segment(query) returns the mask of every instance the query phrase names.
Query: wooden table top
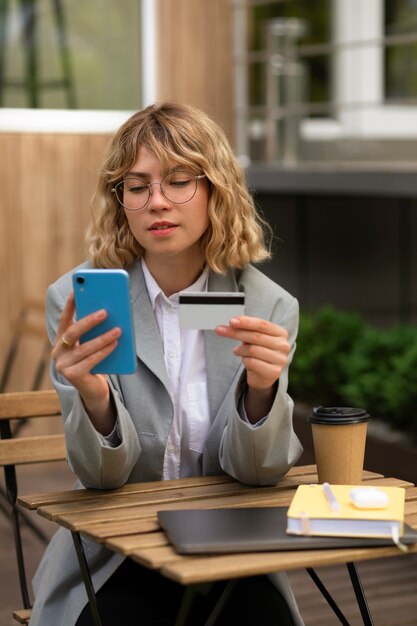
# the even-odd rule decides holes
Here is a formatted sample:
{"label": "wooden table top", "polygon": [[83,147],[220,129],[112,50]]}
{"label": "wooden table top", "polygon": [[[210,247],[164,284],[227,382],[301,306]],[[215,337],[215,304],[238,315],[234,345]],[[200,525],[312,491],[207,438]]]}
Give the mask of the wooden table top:
{"label": "wooden table top", "polygon": [[[188,478],[178,480],[128,484],[118,489],[108,491],[87,489],[22,496],[18,499],[20,504],[26,508],[36,510],[42,516],[72,531],[81,532],[112,550],[123,554],[150,568],[158,569],[166,576],[184,584],[204,582],[309,567],[319,567],[333,564],[403,555],[396,547],[314,550],[287,552],[272,551],[216,555],[200,555],[186,556],[178,554],[172,547],[157,521],[158,510],[229,507],[288,506],[298,485],[317,482],[316,466],[295,466],[278,485],[271,487],[250,487],[225,476]],[[364,471],[364,482],[369,485],[402,486],[406,491],[405,520],[411,526],[417,529],[417,488],[411,483],[395,478],[388,478],[376,473]],[[409,553],[417,552],[417,545],[410,546]]]}

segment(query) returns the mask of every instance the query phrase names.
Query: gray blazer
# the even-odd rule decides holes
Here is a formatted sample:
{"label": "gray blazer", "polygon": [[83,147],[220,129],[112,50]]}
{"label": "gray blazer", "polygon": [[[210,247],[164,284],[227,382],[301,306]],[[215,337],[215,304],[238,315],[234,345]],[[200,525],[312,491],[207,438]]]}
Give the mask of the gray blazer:
{"label": "gray blazer", "polygon": [[[161,340],[147,291],[139,260],[129,268],[138,364],[136,373],[128,376],[110,376],[110,385],[117,409],[121,443],[118,447],[109,447],[103,438],[93,427],[74,388],[51,368],[52,381],[61,399],[69,463],[80,482],[77,486],[106,489],[119,487],[127,482],[161,480],[164,454],[173,415]],[[300,456],[302,448],[293,430],[292,419],[293,402],[287,393],[288,367],[282,372],[273,406],[268,417],[260,427],[253,427],[241,419],[237,410],[237,402],[244,386],[244,369],[240,359],[233,354],[234,341],[217,335],[212,331],[204,331],[211,424],[202,455],[202,473],[207,476],[227,473],[243,483],[257,485],[277,484]],[[33,580],[35,601],[30,622],[31,626],[74,626],[87,600],[69,531],[61,528],[53,537],[43,557]],[[292,296],[250,265],[242,271],[230,271],[225,275],[209,274],[209,291],[245,291],[246,314],[271,320],[287,328],[291,346],[290,361],[293,355],[298,324],[298,303]],[[84,537],[83,541],[96,590],[100,588],[125,558]],[[47,324],[49,337],[53,342],[61,313],[71,288],[71,271],[49,287],[47,295]],[[286,597],[292,612],[295,626],[303,624],[285,574],[271,574],[274,583]]]}

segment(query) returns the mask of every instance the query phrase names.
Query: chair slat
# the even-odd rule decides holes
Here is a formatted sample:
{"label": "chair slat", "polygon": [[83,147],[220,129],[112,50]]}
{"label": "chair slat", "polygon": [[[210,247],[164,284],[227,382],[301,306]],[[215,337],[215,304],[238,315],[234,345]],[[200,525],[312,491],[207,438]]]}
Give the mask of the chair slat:
{"label": "chair slat", "polygon": [[[0,393],[0,423],[2,440],[0,438],[0,467],[3,466],[8,497],[12,513],[16,511],[16,498],[18,494],[18,483],[15,467],[21,465],[66,460],[66,449],[65,438],[63,434],[38,436],[15,436],[19,431],[10,428],[9,421],[26,420],[40,417],[57,418],[61,421],[61,409],[57,394],[55,390]],[[23,560],[17,556],[17,565],[22,598],[25,606],[30,605],[30,601],[25,569]],[[12,515],[13,532],[17,555],[23,553],[19,524],[20,516]],[[14,619],[21,624],[29,624],[31,609],[21,609],[13,612]],[[25,333],[32,328],[25,320],[20,320],[19,324],[25,327]],[[37,332],[37,327],[33,326],[34,332]]]}
{"label": "chair slat", "polygon": [[22,610],[18,610],[13,612],[13,617],[18,623],[23,624],[28,624],[31,614],[31,609],[24,609]]}
{"label": "chair slat", "polygon": [[46,391],[23,392],[13,392],[0,394],[0,420],[32,418],[59,415],[61,410],[57,394],[54,390],[44,390]]}
{"label": "chair slat", "polygon": [[16,332],[25,337],[31,337],[35,336],[46,340],[47,336],[44,324],[38,324],[32,321],[27,320],[23,319],[16,322],[14,326]]}
{"label": "chair slat", "polygon": [[0,466],[11,465],[18,465],[42,462],[58,461],[66,459],[66,452],[65,439],[64,435],[47,435],[49,436],[30,437],[0,440]]}
{"label": "chair slat", "polygon": [[23,304],[23,311],[29,311],[36,312],[44,316],[45,312],[45,302],[44,298],[35,298],[26,298]]}

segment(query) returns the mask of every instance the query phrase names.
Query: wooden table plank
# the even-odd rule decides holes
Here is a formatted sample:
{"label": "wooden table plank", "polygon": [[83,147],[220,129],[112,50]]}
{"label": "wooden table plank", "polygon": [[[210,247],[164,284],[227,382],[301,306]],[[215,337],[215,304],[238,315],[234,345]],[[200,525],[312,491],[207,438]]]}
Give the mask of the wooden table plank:
{"label": "wooden table plank", "polygon": [[151,548],[169,545],[169,541],[166,535],[163,531],[154,532],[143,534],[139,534],[117,537],[105,542],[106,547],[114,551],[119,552],[127,556],[129,556],[134,550],[138,550],[144,548]]}
{"label": "wooden table plank", "polygon": [[81,532],[88,532],[92,527],[101,524],[105,527],[111,522],[134,520],[140,520],[156,516],[158,510],[174,510],[180,508],[188,509],[205,508],[217,508],[269,506],[288,506],[294,493],[287,490],[281,492],[273,488],[264,488],[264,490],[256,490],[222,496],[215,496],[204,499],[182,500],[170,502],[160,502],[149,505],[125,507],[111,510],[107,509],[98,511],[69,513],[61,516],[57,515],[54,521],[71,530]]}
{"label": "wooden table plank", "polygon": [[417,487],[410,487],[406,488],[406,502],[410,502],[417,501]]}
{"label": "wooden table plank", "polygon": [[[169,545],[169,541],[164,532],[159,527],[156,517],[154,521],[148,521],[152,528],[160,532],[148,532],[145,534],[143,530],[139,531],[134,534],[115,536],[106,541],[105,544],[108,548],[126,555],[129,555],[131,552],[140,548],[150,548],[156,546]],[[405,519],[411,526],[416,525],[417,517],[417,502],[406,502],[406,514]]]}
{"label": "wooden table plank", "polygon": [[[294,489],[300,484],[311,484],[316,478],[316,473],[295,477],[288,476],[275,486],[265,487],[248,486],[231,480],[211,483],[193,484],[189,487],[185,486],[181,489],[175,484],[175,488],[170,484],[167,489],[162,489],[158,483],[159,488],[155,490],[147,488],[145,483],[138,486],[129,485],[125,487],[135,487],[128,490],[124,488],[117,490],[101,492],[96,490],[92,490],[69,492],[74,494],[72,500],[61,501],[45,506],[39,503],[36,505],[40,514],[44,517],[53,521],[60,516],[79,512],[84,513],[91,511],[135,506],[158,501],[172,501],[176,499],[195,499],[217,494],[223,494],[250,491],[261,489],[285,490],[290,488]],[[386,484],[387,480],[391,483],[396,480],[396,484],[404,486],[412,485],[409,483],[392,479],[378,478],[373,474],[366,479],[366,484]],[[168,483],[174,483],[178,481],[164,481]],[[77,493],[81,494],[77,498]]]}
{"label": "wooden table plank", "polygon": [[[96,524],[92,523],[83,527],[82,533],[88,537],[99,543],[103,543],[112,538],[139,534],[143,532],[154,532],[160,530],[160,526],[158,522],[156,513],[140,519],[119,520],[107,523],[101,522]],[[142,531],[143,527],[148,528],[148,530]]]}
{"label": "wooden table plank", "polygon": [[[70,490],[43,493],[22,495],[18,497],[19,504],[25,508],[32,510],[47,506],[69,503],[75,503],[87,501],[98,497],[102,498],[111,497],[116,491],[119,496],[125,495],[146,493],[158,491],[164,491],[167,489],[175,490],[193,486],[235,483],[234,479],[227,475],[220,475],[218,476],[209,476],[185,478],[167,481],[153,481],[141,483],[129,483],[115,490],[76,489]],[[293,477],[300,477],[308,475],[312,475],[312,482],[317,482],[317,475],[315,465],[308,465],[304,466],[293,466],[280,484],[282,485],[283,481]],[[363,476],[365,480],[381,477],[383,475],[370,471],[364,470]]]}
{"label": "wooden table plank", "polygon": [[405,506],[405,515],[413,515],[411,514],[417,513],[417,500],[413,499],[406,499]]}
{"label": "wooden table plank", "polygon": [[[168,544],[168,545],[156,547],[144,547],[136,549],[130,552],[129,557],[143,565],[151,569],[158,569],[167,566],[173,562],[194,561],[201,561],[201,556],[181,556],[172,546]],[[210,556],[204,555],[203,558],[209,560],[213,558],[220,558],[217,556]],[[248,554],[246,554],[246,560],[248,560]],[[209,577],[207,581],[211,580]],[[252,552],[250,556],[252,557]]]}
{"label": "wooden table plank", "polygon": [[385,477],[381,478],[371,478],[363,483],[367,485],[384,486],[391,486],[409,488],[413,488],[414,484],[408,481],[392,477],[390,478]]}
{"label": "wooden table plank", "polygon": [[[143,519],[139,519],[119,520],[107,523],[103,522],[94,523],[84,526],[82,532],[98,542],[105,542],[112,538],[120,537],[138,534],[142,532],[151,532],[160,529],[157,519],[157,512],[155,511],[147,517]],[[412,514],[406,515],[406,522],[417,529],[417,514]],[[265,506],[262,503],[257,506]],[[144,526],[146,530],[141,530]],[[191,508],[187,504],[187,508]],[[208,506],[204,508],[210,508]]]}
{"label": "wooden table plank", "polygon": [[[250,558],[245,554],[224,555],[220,556],[184,557],[174,558],[175,552],[169,546],[165,548],[137,550],[132,553],[131,557],[148,567],[159,568],[164,575],[183,584],[188,584],[248,576],[285,570],[292,570],[309,567],[322,567],[348,561],[356,562],[399,555],[399,548],[391,547],[326,550],[250,553]],[[417,544],[410,547],[409,554],[417,553]]]}
{"label": "wooden table plank", "polygon": [[[156,511],[151,517],[145,520],[131,520],[111,522],[107,524],[103,523],[93,524],[89,525],[84,531],[86,535],[99,542],[105,542],[109,541],[114,542],[112,547],[118,551],[119,547],[118,542],[121,542],[120,551],[125,550],[130,541],[135,542],[135,537],[140,536],[142,532],[148,532],[161,529],[158,523]],[[416,502],[411,502],[409,508],[406,502],[406,512],[405,519],[408,524],[417,529],[417,513],[414,513],[416,506]],[[146,525],[146,531],[142,530],[142,525]]]}
{"label": "wooden table plank", "polygon": [[179,489],[160,490],[156,492],[134,493],[125,494],[121,497],[118,493],[108,494],[104,501],[99,495],[80,502],[71,502],[56,504],[45,507],[39,507],[39,513],[44,517],[52,521],[62,518],[67,514],[94,517],[99,514],[111,516],[115,510],[120,509],[124,510],[133,507],[141,507],[145,505],[149,505],[208,498],[216,496],[233,496],[240,492],[245,493],[252,489],[240,483],[222,483],[224,484],[205,485],[198,487],[193,486]]}
{"label": "wooden table plank", "polygon": [[[110,549],[128,556],[134,551],[140,548],[151,548],[155,546],[169,545],[169,541],[165,533],[159,527],[158,522],[155,518],[154,528],[158,528],[158,532],[150,532],[144,533],[143,531],[130,535],[123,535],[110,538],[105,544]],[[412,511],[412,516],[410,513],[406,514],[406,522],[412,526],[417,524],[417,502],[407,503],[408,509]]]}
{"label": "wooden table plank", "polygon": [[[213,495],[205,497],[202,504],[202,499],[198,495],[198,491],[191,491],[188,498],[180,497],[183,491],[176,491],[177,497],[171,498],[172,492],[159,492],[162,498],[158,498],[151,504],[129,501],[129,505],[108,508],[104,506],[99,509],[83,510],[74,504],[75,512],[70,506],[62,516],[59,511],[49,507],[40,507],[39,512],[42,516],[46,517],[73,531],[84,532],[100,541],[122,533],[118,528],[118,524],[123,524],[123,534],[136,534],[134,523],[136,520],[155,519],[158,510],[171,510],[179,508],[178,503],[184,508],[192,509],[199,508],[217,508],[269,506],[289,506],[295,490],[291,488],[283,488],[282,483],[274,487],[257,487],[249,488],[234,482],[231,491],[227,489],[225,494],[219,495],[213,489]],[[404,486],[411,485],[405,481],[381,478],[371,480],[372,484],[393,484]],[[415,487],[406,487],[407,491]],[[122,497],[121,504],[126,499]],[[210,487],[203,487],[204,491]]]}
{"label": "wooden table plank", "polygon": [[[230,493],[233,495],[238,492],[252,491],[256,489],[269,489],[282,490],[291,488],[295,490],[299,484],[309,484],[317,480],[316,472],[297,476],[286,476],[277,485],[270,487],[255,487],[241,483],[230,478],[226,481],[197,483],[193,482],[188,486],[171,485],[178,481],[163,481],[170,484],[163,490],[158,482],[159,489],[148,489],[147,485],[153,483],[141,483],[140,486],[126,485],[129,489],[122,488],[111,491],[88,490],[88,492],[82,492],[82,497],[74,496],[70,499],[66,498],[52,503],[43,504],[40,498],[35,506],[42,517],[54,521],[68,513],[73,514],[79,512],[83,514],[87,512],[134,506],[155,502],[167,502],[176,500],[211,497],[209,495],[225,495]],[[34,505],[34,497],[23,499],[26,504]]]}
{"label": "wooden table plank", "polygon": [[[163,481],[152,481],[140,483],[128,483],[124,485],[116,490],[76,489],[61,491],[22,495],[18,499],[19,504],[25,508],[33,510],[50,505],[72,503],[76,504],[99,497],[104,498],[113,496],[115,493],[119,496],[169,490],[175,490],[193,486],[222,484],[235,482],[230,476],[224,475],[211,476],[184,478],[180,479]],[[313,466],[307,466],[311,468],[314,472]]]}

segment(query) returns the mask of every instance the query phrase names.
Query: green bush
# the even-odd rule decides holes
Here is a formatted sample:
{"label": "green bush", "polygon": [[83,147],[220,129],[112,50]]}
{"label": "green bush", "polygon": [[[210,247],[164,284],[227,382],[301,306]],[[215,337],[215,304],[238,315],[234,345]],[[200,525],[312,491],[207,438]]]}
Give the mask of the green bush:
{"label": "green bush", "polygon": [[358,341],[364,332],[364,322],[358,315],[337,311],[328,306],[313,314],[301,313],[299,331],[297,342],[297,349],[291,369],[291,388],[295,397],[321,404],[338,404],[342,401],[341,386],[345,381],[349,371],[346,355],[350,352],[352,345]]}
{"label": "green bush", "polygon": [[413,341],[405,348],[403,354],[393,357],[393,371],[384,388],[385,410],[384,417],[394,421],[397,427],[412,433],[417,437],[417,348],[416,331],[414,331]]}
{"label": "green bush", "polygon": [[340,405],[366,408],[371,415],[390,422],[395,428],[405,430],[417,438],[417,329],[405,326],[397,327],[387,330],[379,330],[369,325],[357,314],[338,311],[331,307],[325,307],[315,313],[301,313],[296,353],[291,367],[290,384],[290,393],[297,400],[319,405]]}

